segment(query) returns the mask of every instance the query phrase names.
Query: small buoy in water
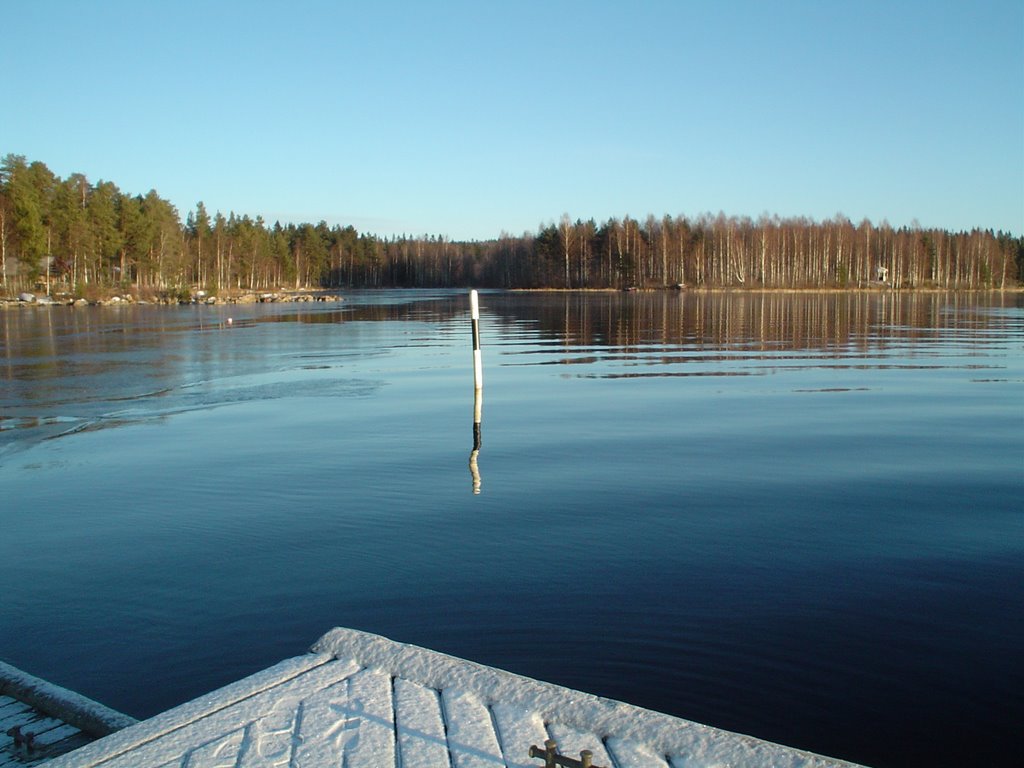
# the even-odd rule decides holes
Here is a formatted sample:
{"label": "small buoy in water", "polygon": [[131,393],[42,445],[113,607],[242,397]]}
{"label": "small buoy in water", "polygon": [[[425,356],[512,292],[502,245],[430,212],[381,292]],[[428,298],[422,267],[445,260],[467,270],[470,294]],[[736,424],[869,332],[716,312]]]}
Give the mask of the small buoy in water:
{"label": "small buoy in water", "polygon": [[228,318],[227,319],[227,324],[230,325],[233,323],[233,319],[230,317]]}

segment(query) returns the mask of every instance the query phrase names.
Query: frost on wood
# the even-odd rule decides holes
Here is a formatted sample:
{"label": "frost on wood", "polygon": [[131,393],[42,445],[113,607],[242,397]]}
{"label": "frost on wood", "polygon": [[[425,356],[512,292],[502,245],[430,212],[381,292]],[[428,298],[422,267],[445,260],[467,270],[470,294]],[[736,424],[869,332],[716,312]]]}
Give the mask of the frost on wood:
{"label": "frost on wood", "polygon": [[104,736],[137,723],[135,719],[107,707],[84,696],[31,675],[4,662],[0,662],[0,694],[10,696],[94,736]]}
{"label": "frost on wood", "polygon": [[637,766],[703,768],[714,766],[774,766],[778,768],[824,768],[848,764],[528,678],[354,630],[334,629],[318,641],[312,654],[287,660],[257,674],[88,745],[49,764],[48,768],[167,766],[218,768],[279,765],[295,768],[324,765],[423,768],[536,768],[537,762],[529,758],[530,747],[553,737],[567,756],[590,750],[597,765],[633,768]]}

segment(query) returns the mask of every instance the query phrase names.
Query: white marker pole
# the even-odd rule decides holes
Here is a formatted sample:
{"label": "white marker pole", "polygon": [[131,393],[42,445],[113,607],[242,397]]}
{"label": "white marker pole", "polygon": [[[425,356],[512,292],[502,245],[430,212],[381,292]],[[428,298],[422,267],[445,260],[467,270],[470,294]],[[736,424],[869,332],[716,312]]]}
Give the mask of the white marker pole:
{"label": "white marker pole", "polygon": [[471,472],[473,492],[476,495],[480,493],[481,481],[478,465],[478,456],[481,446],[482,378],[482,365],[480,345],[479,322],[479,306],[477,290],[470,290],[474,368],[474,406],[473,429],[473,448],[469,460],[469,467]]}
{"label": "white marker pole", "polygon": [[479,324],[479,304],[477,290],[470,290],[470,296],[472,327],[473,354],[474,360],[474,389],[478,391],[482,389],[482,365],[480,345]]}

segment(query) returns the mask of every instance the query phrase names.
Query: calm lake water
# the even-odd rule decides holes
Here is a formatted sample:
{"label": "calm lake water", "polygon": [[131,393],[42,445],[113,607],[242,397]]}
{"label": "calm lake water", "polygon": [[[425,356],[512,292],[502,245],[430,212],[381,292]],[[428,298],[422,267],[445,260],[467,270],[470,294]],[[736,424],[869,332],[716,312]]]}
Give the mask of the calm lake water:
{"label": "calm lake water", "polygon": [[876,766],[1011,764],[1024,714],[1024,312],[1020,295],[481,293],[484,388],[477,480],[470,469],[474,408],[468,298],[464,292],[352,292],[343,304],[25,309],[0,312],[0,658],[141,718],[149,716],[304,650],[333,625],[353,627],[713,725]]}

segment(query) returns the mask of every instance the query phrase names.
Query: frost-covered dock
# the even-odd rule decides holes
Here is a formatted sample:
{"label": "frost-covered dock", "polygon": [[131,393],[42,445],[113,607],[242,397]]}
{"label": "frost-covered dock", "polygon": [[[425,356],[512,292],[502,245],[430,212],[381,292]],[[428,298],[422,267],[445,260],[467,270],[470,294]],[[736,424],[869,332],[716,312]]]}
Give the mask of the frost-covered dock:
{"label": "frost-covered dock", "polygon": [[41,765],[58,756],[75,750],[95,740],[132,725],[137,721],[78,694],[47,682],[0,661],[0,768]]}
{"label": "frost-covered dock", "polygon": [[591,751],[593,765],[622,768],[695,768],[699,766],[840,766],[846,763],[542,682],[354,630],[334,629],[322,637],[308,654],[286,660],[266,670],[101,739],[47,763],[48,768],[64,766],[221,768],[251,766],[321,766],[429,768],[522,768],[543,766],[544,758],[530,757],[530,748],[555,739],[559,753],[579,761],[582,750]]}

